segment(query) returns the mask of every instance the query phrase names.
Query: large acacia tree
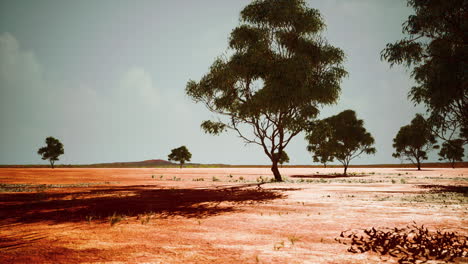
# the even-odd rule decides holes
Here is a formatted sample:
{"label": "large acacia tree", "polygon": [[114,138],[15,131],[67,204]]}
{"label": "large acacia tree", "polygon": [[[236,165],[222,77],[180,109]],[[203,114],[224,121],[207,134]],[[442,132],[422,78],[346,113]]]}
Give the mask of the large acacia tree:
{"label": "large acacia tree", "polygon": [[196,102],[203,102],[209,110],[219,115],[217,120],[203,122],[201,126],[207,133],[218,134],[228,129],[234,130],[245,142],[259,145],[272,163],[271,169],[277,182],[282,180],[278,167],[279,157],[293,138],[306,128],[308,121],[317,117],[320,105],[334,104],[339,97],[341,80],[347,74],[343,67],[344,54],[341,49],[331,46],[320,34],[326,26],[318,10],[307,7],[303,0],[265,0],[254,1],[241,11],[241,24],[230,33],[228,56],[217,58],[209,71],[199,82],[189,81],[185,92]]}
{"label": "large acacia tree", "polygon": [[408,6],[412,7],[415,13],[409,16],[403,25],[403,32],[406,37],[394,43],[389,43],[381,53],[382,58],[393,64],[403,64],[412,70],[411,74],[416,82],[416,86],[412,87],[409,93],[410,99],[417,104],[422,103],[427,107],[429,114],[429,121],[434,131],[441,139],[449,140],[458,135],[467,144],[468,134],[468,78],[467,63],[468,1],[464,0],[407,0]]}

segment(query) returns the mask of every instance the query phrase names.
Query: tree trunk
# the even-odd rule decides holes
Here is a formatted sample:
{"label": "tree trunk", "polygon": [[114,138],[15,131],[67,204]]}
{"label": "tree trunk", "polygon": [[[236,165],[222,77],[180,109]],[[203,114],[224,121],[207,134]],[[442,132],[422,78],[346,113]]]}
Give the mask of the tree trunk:
{"label": "tree trunk", "polygon": [[346,165],[344,165],[344,176],[348,175],[347,174],[347,170],[348,166]]}
{"label": "tree trunk", "polygon": [[54,161],[51,160],[50,162],[52,170],[53,168],[54,170]]}
{"label": "tree trunk", "polygon": [[278,168],[278,163],[274,161],[273,161],[272,165],[271,170],[274,176],[275,180],[275,181],[280,182],[282,182],[282,178]]}
{"label": "tree trunk", "polygon": [[184,168],[183,167],[183,162],[180,162],[180,169]]}
{"label": "tree trunk", "polygon": [[421,170],[421,163],[419,155],[418,157],[419,153],[419,151],[415,157],[416,163],[413,162],[413,165],[414,163],[417,167],[418,171]]}
{"label": "tree trunk", "polygon": [[455,161],[452,161],[451,164],[453,169],[455,169]]}
{"label": "tree trunk", "polygon": [[327,166],[325,162],[324,164],[324,168],[327,168]]}

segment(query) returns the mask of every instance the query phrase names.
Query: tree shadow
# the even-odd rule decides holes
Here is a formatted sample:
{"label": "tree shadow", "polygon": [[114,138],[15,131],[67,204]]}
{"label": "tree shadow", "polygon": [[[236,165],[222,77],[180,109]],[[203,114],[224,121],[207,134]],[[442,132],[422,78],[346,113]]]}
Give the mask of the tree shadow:
{"label": "tree shadow", "polygon": [[202,218],[235,211],[235,206],[240,204],[263,203],[275,199],[283,198],[284,194],[277,191],[265,189],[260,190],[249,188],[231,190],[215,189],[167,189],[157,188],[153,185],[130,186],[86,189],[86,191],[72,192],[12,193],[0,194],[0,221],[6,221],[12,223],[31,223],[43,221],[51,221],[56,223],[84,221],[90,217],[104,221],[112,215],[124,215],[128,217],[136,216],[147,213],[155,214],[159,218],[167,218],[177,216],[192,218]]}
{"label": "tree shadow", "polygon": [[[110,249],[93,248],[77,249],[68,248],[58,245],[46,248],[41,248],[41,254],[36,255],[32,254],[20,254],[7,248],[0,248],[0,252],[2,253],[2,263],[84,263],[82,262],[91,263],[97,262],[101,263],[104,261],[115,261],[115,252],[121,252],[129,249],[126,248]],[[16,247],[12,249],[25,248],[31,246],[29,243],[24,246]]]}
{"label": "tree shadow", "polygon": [[420,170],[416,169],[418,168],[414,168],[412,169],[396,169],[396,171],[412,172],[423,171],[433,171],[435,170],[427,169],[423,169],[423,168]]}
{"label": "tree shadow", "polygon": [[346,174],[348,175],[340,174],[312,174],[308,175],[292,175],[288,177],[295,178],[300,178],[317,179],[321,179],[340,178],[356,178],[367,177],[371,175],[359,174],[360,175],[354,174]]}
{"label": "tree shadow", "polygon": [[468,196],[468,186],[454,185],[439,185],[433,184],[435,185],[418,185],[418,187],[426,189],[430,189],[429,192],[434,193],[453,192],[457,193],[461,193],[465,195],[466,196]]}

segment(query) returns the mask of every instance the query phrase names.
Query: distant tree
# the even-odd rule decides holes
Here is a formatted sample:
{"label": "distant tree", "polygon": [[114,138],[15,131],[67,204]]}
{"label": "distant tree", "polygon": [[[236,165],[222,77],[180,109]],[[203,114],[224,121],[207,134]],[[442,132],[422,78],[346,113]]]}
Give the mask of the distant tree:
{"label": "distant tree", "polygon": [[278,162],[281,166],[281,168],[284,163],[289,163],[290,160],[288,154],[287,155],[286,151],[283,150],[283,151],[280,156]]}
{"label": "distant tree", "polygon": [[417,85],[411,88],[409,96],[414,103],[423,103],[428,110],[429,116],[428,120],[435,133],[444,140],[450,140],[457,131],[466,145],[468,137],[468,91],[467,50],[468,40],[467,36],[468,28],[468,0],[407,0],[408,6],[412,7],[415,13],[409,16],[403,25],[403,33],[408,36],[394,43],[389,43],[381,53],[381,58],[387,60],[391,65],[402,64],[412,70],[411,74]]}
{"label": "distant tree", "polygon": [[190,161],[192,155],[186,147],[187,146],[182,146],[178,148],[176,148],[171,150],[171,152],[168,156],[168,160],[171,161],[176,161],[180,163],[180,168],[182,168],[186,161]]}
{"label": "distant tree", "polygon": [[42,156],[43,161],[44,160],[49,160],[49,161],[53,170],[54,166],[55,161],[59,160],[59,156],[63,154],[64,154],[64,150],[63,145],[59,140],[54,138],[55,137],[47,137],[45,141],[46,142],[46,146],[40,148],[37,153]]}
{"label": "distant tree", "polygon": [[453,169],[454,167],[455,169],[455,162],[458,161],[462,161],[464,156],[463,140],[459,139],[455,139],[457,140],[450,140],[443,143],[441,149],[439,153],[440,159],[438,160],[448,160],[451,164]]}
{"label": "distant tree", "polygon": [[418,170],[421,170],[421,163],[423,160],[427,160],[427,153],[433,149],[437,149],[436,140],[431,128],[430,123],[425,120],[423,116],[417,113],[415,117],[411,122],[411,124],[401,127],[395,138],[393,140],[393,147],[397,151],[391,155],[396,158],[405,159],[410,161],[417,166]]}
{"label": "distant tree", "polygon": [[201,126],[205,132],[217,135],[230,128],[247,143],[259,145],[271,161],[271,170],[276,181],[283,181],[278,168],[279,157],[293,138],[306,128],[307,123],[317,117],[321,106],[335,103],[339,97],[341,80],[347,73],[343,68],[344,54],[342,50],[327,43],[320,33],[324,30],[325,25],[318,10],[308,8],[303,0],[256,0],[247,5],[241,12],[241,25],[232,31],[229,43],[229,56],[221,57],[215,60],[207,74],[198,82],[190,80],[186,87],[186,93],[196,102],[202,102],[209,110],[224,118],[216,121],[204,121]]}
{"label": "distant tree", "polygon": [[356,117],[356,113],[352,110],[346,110],[336,115],[319,121],[310,128],[313,130],[309,132],[306,138],[309,142],[307,149],[310,151],[318,150],[314,155],[314,160],[326,161],[334,158],[344,165],[344,175],[347,175],[347,169],[351,160],[363,154],[374,154],[377,150],[373,147],[374,143],[374,139],[371,135],[363,126],[364,122]]}
{"label": "distant tree", "polygon": [[328,162],[333,162],[334,158],[333,153],[333,147],[330,141],[331,137],[332,137],[331,132],[332,132],[329,126],[326,122],[322,122],[318,122],[312,123],[311,127],[307,130],[309,131],[306,135],[306,139],[309,143],[307,147],[307,150],[312,153],[314,162],[319,162],[323,164],[326,169]]}

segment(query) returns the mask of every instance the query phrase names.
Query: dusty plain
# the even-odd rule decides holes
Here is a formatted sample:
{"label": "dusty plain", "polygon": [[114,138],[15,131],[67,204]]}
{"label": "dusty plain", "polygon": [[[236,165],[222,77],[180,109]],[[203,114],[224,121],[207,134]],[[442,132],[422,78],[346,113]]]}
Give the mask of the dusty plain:
{"label": "dusty plain", "polygon": [[[343,172],[341,168],[284,168],[280,170],[287,180],[283,183],[264,183],[259,189],[255,183],[269,180],[272,176],[268,168],[215,168],[97,169],[59,168],[53,169],[35,168],[0,168],[0,263],[245,263],[397,263],[397,259],[372,252],[354,254],[347,251],[349,246],[335,242],[341,231],[375,227],[403,227],[414,222],[434,230],[455,231],[464,236],[468,235],[468,168],[425,168],[421,171],[405,168],[351,168],[347,177],[336,175]],[[455,262],[468,263],[467,258]]]}

